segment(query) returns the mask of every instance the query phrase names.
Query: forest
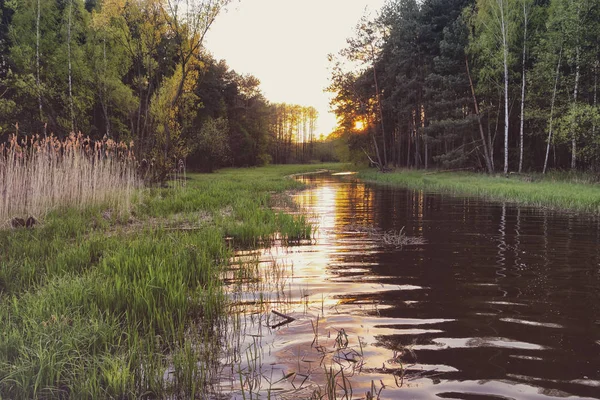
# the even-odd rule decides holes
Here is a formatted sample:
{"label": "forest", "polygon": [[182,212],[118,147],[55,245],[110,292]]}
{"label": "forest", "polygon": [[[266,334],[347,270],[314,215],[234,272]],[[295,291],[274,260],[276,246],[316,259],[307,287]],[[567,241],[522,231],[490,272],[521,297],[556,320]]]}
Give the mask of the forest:
{"label": "forest", "polygon": [[192,170],[209,171],[226,166],[238,167],[319,160],[369,161],[383,170],[394,167],[456,169],[470,169],[489,172],[544,172],[548,169],[597,171],[600,167],[600,112],[597,105],[598,71],[600,64],[600,3],[591,0],[389,0],[376,16],[363,16],[343,50],[330,56],[332,107],[338,118],[338,128],[325,144],[317,134],[318,113],[314,107],[270,103],[260,91],[260,78],[232,70],[224,60],[215,60],[204,45],[204,37],[219,14],[224,12],[232,0],[210,0],[185,9],[183,1],[141,0],[2,0],[0,38],[0,140],[6,143],[10,134],[64,137],[78,131],[91,138],[133,143],[136,158],[153,164],[156,180],[164,180],[168,172],[183,162]]}
{"label": "forest", "polygon": [[6,142],[10,134],[65,137],[80,132],[94,140],[133,143],[136,158],[152,164],[158,181],[183,160],[191,170],[209,171],[225,166],[237,167],[263,165],[268,163],[307,162],[313,157],[318,113],[314,107],[270,103],[261,92],[259,78],[232,70],[224,60],[215,60],[204,46],[204,37],[219,14],[225,12],[230,0],[215,0],[191,3],[180,1],[142,0],[0,0],[0,140]]}
{"label": "forest", "polygon": [[330,91],[334,96],[332,105],[341,123],[335,135],[348,143],[347,159],[367,159],[381,169],[394,167],[456,169],[470,169],[489,172],[544,172],[548,169],[598,171],[600,167],[600,112],[597,98],[600,57],[600,1],[589,0],[389,0],[376,17],[364,17],[356,27],[355,35],[348,39],[346,48],[331,56],[332,68]]}

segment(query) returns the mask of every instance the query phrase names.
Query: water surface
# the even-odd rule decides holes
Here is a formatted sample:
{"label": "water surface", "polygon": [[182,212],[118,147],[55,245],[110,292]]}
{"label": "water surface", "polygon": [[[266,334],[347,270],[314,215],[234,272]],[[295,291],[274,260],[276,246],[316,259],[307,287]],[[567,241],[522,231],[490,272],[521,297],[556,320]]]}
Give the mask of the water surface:
{"label": "water surface", "polygon": [[[349,176],[311,175],[299,178],[311,186],[293,197],[318,226],[315,240],[295,246],[280,246],[239,254],[239,261],[257,261],[251,274],[235,268],[228,273],[230,294],[235,303],[223,363],[227,364],[218,390],[234,398],[307,398],[316,393],[326,394],[328,382],[334,381],[337,397],[366,398],[370,390],[381,398],[522,399],[577,398],[600,398],[600,226],[597,219],[502,203],[364,184]],[[424,244],[396,247],[383,245],[379,236],[355,227],[370,227],[375,232],[400,231],[424,240]],[[294,318],[291,323],[272,311]]]}

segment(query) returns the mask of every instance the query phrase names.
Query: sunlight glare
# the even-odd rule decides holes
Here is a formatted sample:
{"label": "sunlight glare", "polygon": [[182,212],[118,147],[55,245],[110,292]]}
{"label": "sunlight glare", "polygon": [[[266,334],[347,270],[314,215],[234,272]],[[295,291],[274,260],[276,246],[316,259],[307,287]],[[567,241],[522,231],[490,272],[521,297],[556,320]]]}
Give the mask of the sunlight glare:
{"label": "sunlight glare", "polygon": [[365,122],[361,120],[357,120],[354,125],[354,129],[358,131],[362,131],[366,128],[366,124]]}
{"label": "sunlight glare", "polygon": [[[307,0],[300,2],[276,0],[245,0],[232,3],[227,12],[219,16],[207,34],[206,47],[218,59],[224,58],[232,69],[242,73],[255,75],[261,82],[261,89],[268,100],[315,107],[319,113],[316,138],[322,133],[325,137],[337,128],[336,117],[330,108],[331,94],[323,91],[330,83],[330,65],[327,54],[336,53],[347,45],[346,39],[354,35],[355,27],[363,14],[379,10],[384,4],[385,0]],[[311,22],[311,28],[307,29],[307,21]]]}

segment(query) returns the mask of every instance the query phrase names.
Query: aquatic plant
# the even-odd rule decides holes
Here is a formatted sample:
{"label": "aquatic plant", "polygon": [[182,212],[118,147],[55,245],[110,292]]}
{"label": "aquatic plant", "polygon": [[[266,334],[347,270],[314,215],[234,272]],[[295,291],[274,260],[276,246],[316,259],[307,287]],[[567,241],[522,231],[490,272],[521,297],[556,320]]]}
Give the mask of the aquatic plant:
{"label": "aquatic plant", "polygon": [[10,218],[32,215],[38,219],[42,218],[51,210],[61,207],[76,207],[81,209],[93,205],[103,204],[120,212],[128,212],[131,208],[131,201],[135,190],[140,184],[135,167],[135,161],[132,151],[133,143],[128,144],[107,139],[94,141],[80,133],[70,135],[62,140],[52,135],[44,138],[39,135],[19,138],[15,135],[11,135],[7,143],[0,144],[0,223],[6,224]]}
{"label": "aquatic plant", "polygon": [[[188,176],[186,187],[145,189],[139,201],[131,201],[131,220],[116,219],[116,209],[102,204],[73,205],[49,210],[40,226],[33,229],[0,230],[0,326],[0,398],[194,398],[207,391],[220,367],[219,359],[227,301],[223,291],[223,270],[236,264],[232,258],[233,250],[266,239],[303,237],[311,232],[310,223],[300,215],[289,215],[269,209],[269,194],[300,187],[297,181],[282,178],[294,170],[294,166],[222,171],[214,174]],[[245,264],[235,273],[250,280],[252,272],[243,270],[251,265]],[[282,276],[283,265],[268,272],[275,276]],[[278,293],[285,297],[283,281]]]}
{"label": "aquatic plant", "polygon": [[393,230],[383,231],[377,227],[359,224],[350,224],[345,227],[346,231],[361,233],[365,234],[384,245],[399,248],[408,245],[421,245],[426,243],[425,239],[421,237],[410,236],[406,234],[403,227],[399,230]]}

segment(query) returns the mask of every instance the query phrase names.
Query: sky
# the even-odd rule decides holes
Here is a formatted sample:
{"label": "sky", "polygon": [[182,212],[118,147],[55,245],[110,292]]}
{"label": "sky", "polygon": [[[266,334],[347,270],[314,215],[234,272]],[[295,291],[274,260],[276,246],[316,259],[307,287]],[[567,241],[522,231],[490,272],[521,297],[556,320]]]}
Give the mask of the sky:
{"label": "sky", "polygon": [[260,80],[262,92],[269,101],[277,103],[283,102],[315,107],[319,113],[317,134],[328,135],[336,125],[335,115],[329,111],[330,94],[323,91],[329,84],[330,66],[326,55],[336,53],[346,46],[346,38],[353,36],[355,26],[366,12],[373,16],[381,8],[386,0],[240,0],[234,0],[228,7],[227,12],[219,15],[205,38],[205,46],[217,60],[225,59],[230,68],[241,74],[252,74]]}

